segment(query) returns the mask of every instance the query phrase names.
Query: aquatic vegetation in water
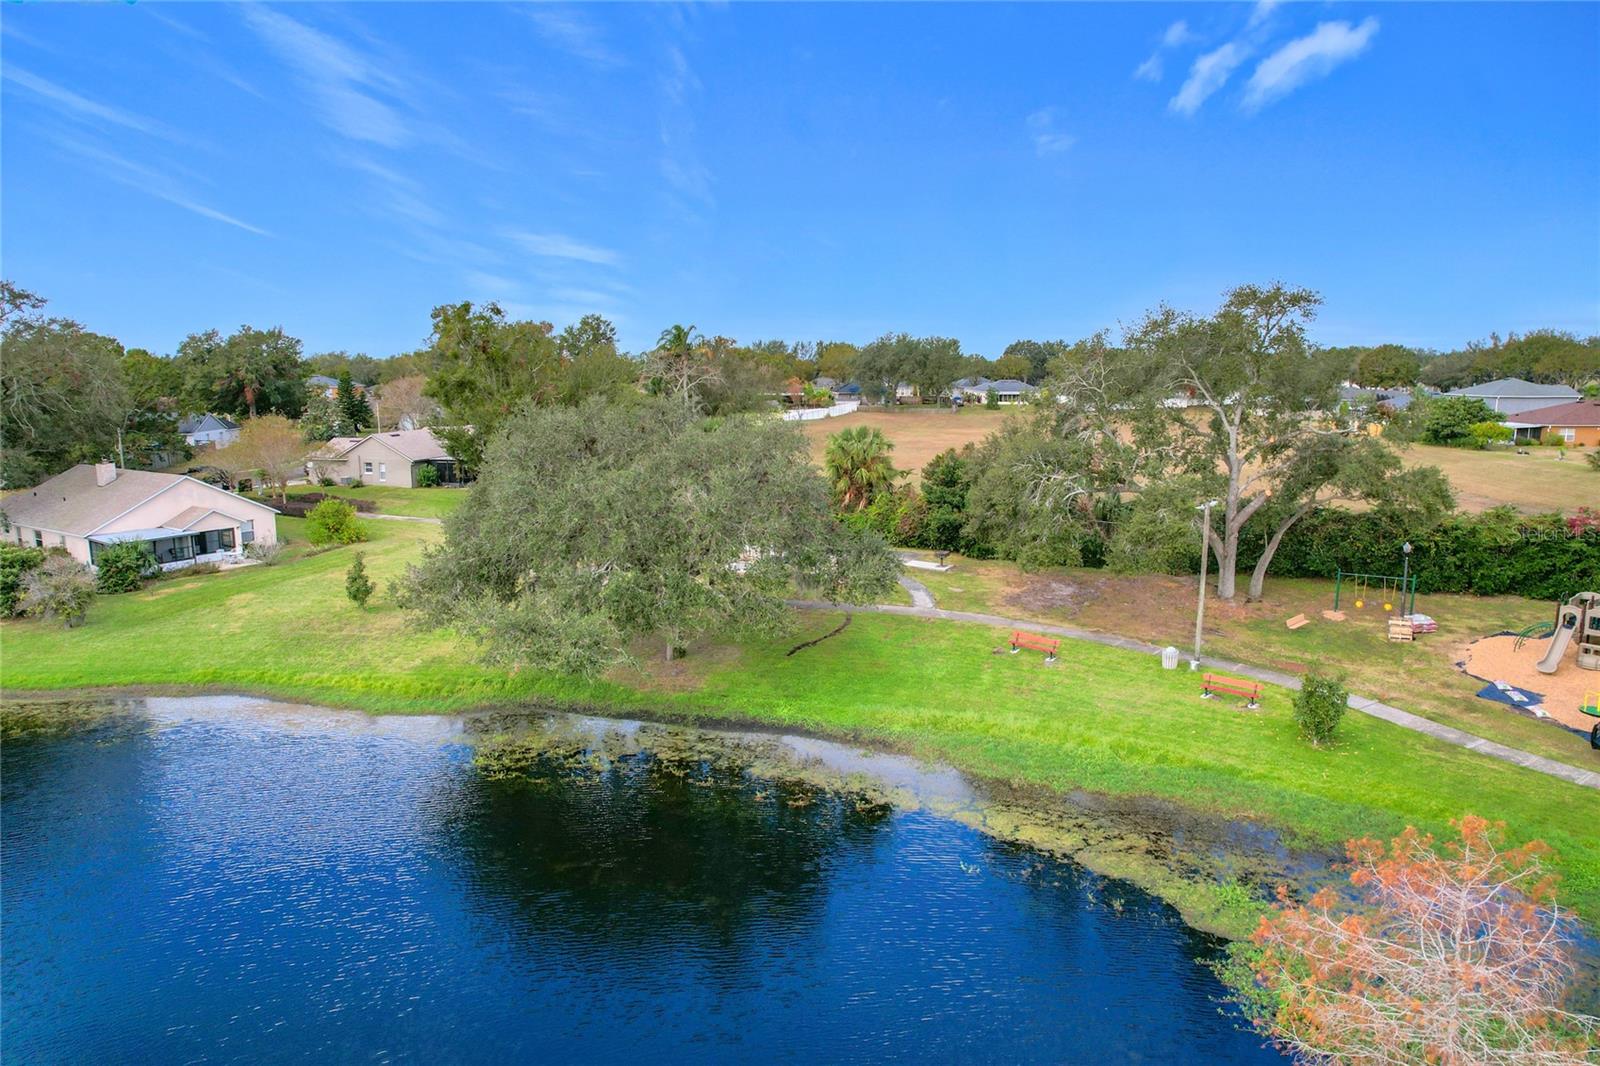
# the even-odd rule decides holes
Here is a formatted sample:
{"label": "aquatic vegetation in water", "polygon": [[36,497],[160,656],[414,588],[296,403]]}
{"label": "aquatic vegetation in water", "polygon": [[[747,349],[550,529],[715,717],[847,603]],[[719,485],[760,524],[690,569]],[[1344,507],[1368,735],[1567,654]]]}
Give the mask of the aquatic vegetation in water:
{"label": "aquatic vegetation in water", "polygon": [[99,727],[114,719],[131,714],[129,707],[121,702],[102,699],[23,701],[0,700],[0,741],[8,742],[31,738],[63,736]]}

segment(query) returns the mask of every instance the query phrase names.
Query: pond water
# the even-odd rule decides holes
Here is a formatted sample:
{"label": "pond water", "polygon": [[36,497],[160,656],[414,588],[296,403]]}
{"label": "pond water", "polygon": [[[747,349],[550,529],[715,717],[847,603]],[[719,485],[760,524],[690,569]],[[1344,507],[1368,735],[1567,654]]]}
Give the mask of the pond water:
{"label": "pond water", "polygon": [[[241,699],[129,700],[114,717],[72,733],[10,740],[0,750],[0,1035],[7,1062],[538,1062],[915,1061],[1218,1063],[1283,1061],[1221,1004],[1222,987],[1198,960],[1216,956],[1218,943],[1186,927],[1169,907],[1132,887],[989,837],[920,806],[893,805],[747,766],[656,754],[657,727],[606,725],[633,738],[617,758],[540,760],[508,777],[487,775],[474,761],[470,718],[376,718]],[[836,758],[846,772],[902,773],[959,801],[960,778],[811,741],[791,741],[796,758]]]}

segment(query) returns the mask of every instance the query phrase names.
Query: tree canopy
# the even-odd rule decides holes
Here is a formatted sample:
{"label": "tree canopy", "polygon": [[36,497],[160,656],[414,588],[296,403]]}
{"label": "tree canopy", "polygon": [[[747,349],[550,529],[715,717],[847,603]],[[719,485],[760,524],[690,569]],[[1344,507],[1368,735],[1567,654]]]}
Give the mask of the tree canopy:
{"label": "tree canopy", "polygon": [[1319,503],[1337,499],[1359,499],[1437,514],[1451,506],[1448,486],[1432,467],[1403,472],[1395,454],[1375,439],[1345,435],[1329,422],[1337,384],[1349,370],[1346,356],[1309,346],[1304,333],[1321,300],[1308,290],[1276,286],[1239,286],[1213,316],[1201,317],[1159,307],[1128,333],[1123,349],[1113,351],[1101,336],[1062,357],[1053,387],[1061,402],[1040,409],[1069,453],[1035,472],[1035,498],[1068,517],[1085,513],[1096,495],[1133,495],[1135,510],[1149,520],[1182,527],[1194,523],[1197,503],[1215,498],[1215,525],[1203,534],[1216,559],[1218,595],[1233,598],[1241,543],[1247,528],[1259,529],[1266,546],[1251,581],[1250,595],[1257,598],[1273,553],[1288,529]]}
{"label": "tree canopy", "polygon": [[9,487],[34,484],[74,463],[114,458],[118,431],[130,411],[130,395],[123,368],[124,351],[115,339],[90,332],[77,322],[38,314],[44,300],[8,284],[3,305],[4,329],[0,336],[0,482]]}
{"label": "tree canopy", "polygon": [[512,417],[491,443],[480,478],[467,501],[446,521],[445,540],[402,580],[402,599],[426,624],[452,627],[478,638],[492,661],[591,674],[628,657],[636,641],[649,637],[674,656],[698,633],[775,631],[786,623],[785,598],[796,584],[818,588],[835,601],[871,599],[893,584],[898,564],[881,540],[845,530],[831,516],[826,486],[808,461],[805,439],[792,425],[744,416],[701,421],[667,398],[619,406],[595,398],[575,408],[529,408]]}

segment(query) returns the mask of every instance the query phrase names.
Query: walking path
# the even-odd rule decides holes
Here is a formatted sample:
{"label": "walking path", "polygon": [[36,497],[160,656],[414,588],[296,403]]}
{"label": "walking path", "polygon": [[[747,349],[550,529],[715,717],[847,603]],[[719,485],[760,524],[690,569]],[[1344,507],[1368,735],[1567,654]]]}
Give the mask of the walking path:
{"label": "walking path", "polygon": [[[805,609],[838,610],[855,613],[877,613],[983,624],[999,627],[1037,631],[1140,653],[1160,655],[1160,646],[1112,634],[984,613],[937,609],[925,586],[902,575],[899,583],[911,592],[914,605],[836,605],[818,601],[791,601],[791,605]],[[1600,774],[1502,744],[1433,721],[1364,696],[1351,694],[1348,699],[1350,709],[1482,754],[1590,788],[1600,789]],[[1223,659],[1203,657],[1203,665],[1296,691],[1302,686],[1299,678],[1293,675]]]}
{"label": "walking path", "polygon": [[367,518],[383,520],[432,524],[438,525],[442,524],[442,520],[438,518],[369,512],[359,514],[358,518]]}

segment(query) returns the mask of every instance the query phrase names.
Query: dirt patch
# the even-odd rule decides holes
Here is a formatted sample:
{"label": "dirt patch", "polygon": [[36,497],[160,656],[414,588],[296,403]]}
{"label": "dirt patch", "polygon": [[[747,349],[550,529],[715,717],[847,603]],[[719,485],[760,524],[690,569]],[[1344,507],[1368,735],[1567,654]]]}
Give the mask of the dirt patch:
{"label": "dirt patch", "polygon": [[[1462,666],[1467,674],[1490,681],[1501,681],[1544,695],[1543,710],[1552,718],[1564,725],[1587,733],[1596,724],[1597,718],[1582,714],[1579,708],[1585,698],[1600,693],[1600,672],[1581,670],[1576,664],[1576,650],[1571,646],[1555,674],[1542,674],[1535,665],[1549,649],[1549,640],[1527,640],[1518,651],[1515,636],[1501,635],[1483,638],[1466,646]],[[1508,706],[1508,713],[1522,713]]]}
{"label": "dirt patch", "polygon": [[1049,577],[1028,577],[1022,585],[1009,588],[1003,595],[1002,603],[1009,607],[1017,607],[1030,612],[1048,612],[1074,616],[1087,604],[1101,598],[1104,581],[1072,581]]}

